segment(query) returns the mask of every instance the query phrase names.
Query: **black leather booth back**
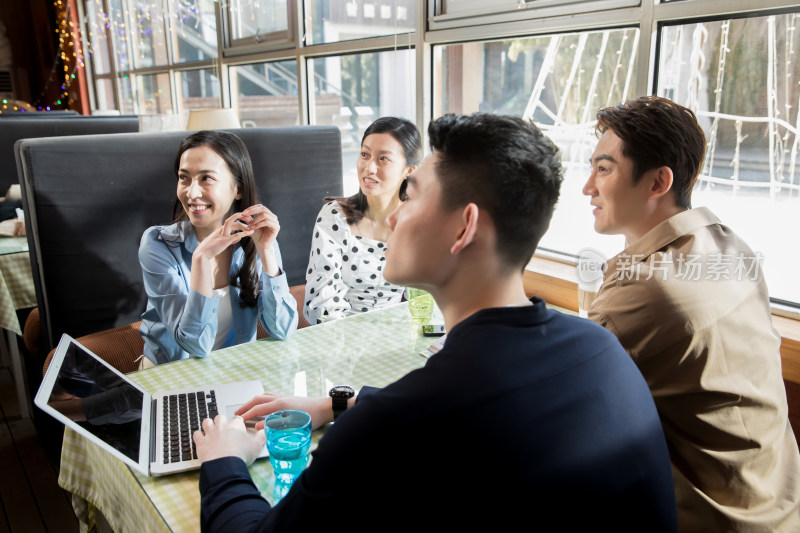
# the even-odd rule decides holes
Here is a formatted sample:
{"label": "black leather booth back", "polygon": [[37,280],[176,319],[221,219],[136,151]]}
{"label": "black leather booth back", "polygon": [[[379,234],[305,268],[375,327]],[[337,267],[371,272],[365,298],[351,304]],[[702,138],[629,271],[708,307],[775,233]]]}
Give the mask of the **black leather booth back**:
{"label": "black leather booth back", "polygon": [[15,158],[14,147],[17,140],[30,138],[53,137],[60,137],[78,135],[138,132],[139,128],[138,116],[97,117],[86,117],[75,114],[71,116],[67,115],[54,118],[48,113],[29,114],[23,117],[5,118],[0,121],[0,196],[4,196],[10,185],[18,183],[17,167]]}
{"label": "black leather booth back", "polygon": [[[179,145],[186,132],[170,132],[88,136],[23,140],[18,143],[17,152],[28,238],[45,343],[54,347],[63,332],[76,337],[137,321],[147,305],[137,253],[140,239],[147,226],[170,223],[177,184],[172,165]],[[257,128],[233,130],[245,142],[251,155],[260,199],[279,216],[281,230],[278,238],[289,285],[304,284],[313,227],[324,196],[342,194],[342,167],[339,129],[332,127],[301,126],[280,128]]]}

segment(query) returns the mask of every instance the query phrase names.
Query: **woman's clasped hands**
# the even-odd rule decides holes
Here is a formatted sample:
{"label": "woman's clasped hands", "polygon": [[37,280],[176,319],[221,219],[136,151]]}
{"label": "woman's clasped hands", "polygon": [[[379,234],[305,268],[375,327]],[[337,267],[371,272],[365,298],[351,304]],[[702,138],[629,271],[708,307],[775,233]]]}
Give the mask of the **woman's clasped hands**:
{"label": "woman's clasped hands", "polygon": [[230,246],[237,243],[246,237],[251,237],[259,251],[263,251],[273,244],[280,230],[280,225],[277,215],[261,204],[256,204],[240,212],[234,213],[224,220],[222,225],[215,230],[199,244],[197,251],[204,255],[217,256]]}

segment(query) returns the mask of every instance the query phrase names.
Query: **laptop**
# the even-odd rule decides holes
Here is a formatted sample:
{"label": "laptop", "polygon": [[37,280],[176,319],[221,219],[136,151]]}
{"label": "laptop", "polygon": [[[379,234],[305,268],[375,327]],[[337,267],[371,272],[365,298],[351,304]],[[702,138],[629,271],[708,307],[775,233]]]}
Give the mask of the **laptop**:
{"label": "laptop", "polygon": [[[201,464],[197,457],[192,435],[204,418],[224,414],[230,419],[239,407],[264,391],[260,381],[250,381],[166,391],[150,394],[65,333],[58,345],[35,398],[34,403],[43,410],[138,471],[147,476],[180,472],[199,468]],[[267,450],[264,446],[259,457],[267,457]]]}

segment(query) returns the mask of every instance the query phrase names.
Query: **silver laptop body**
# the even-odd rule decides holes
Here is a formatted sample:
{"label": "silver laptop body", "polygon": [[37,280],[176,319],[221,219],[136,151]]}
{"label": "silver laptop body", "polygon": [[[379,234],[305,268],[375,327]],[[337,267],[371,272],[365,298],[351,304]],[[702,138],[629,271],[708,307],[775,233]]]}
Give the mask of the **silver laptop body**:
{"label": "silver laptop body", "polygon": [[[138,471],[145,475],[159,475],[185,471],[199,468],[201,463],[197,458],[192,434],[204,417],[224,414],[230,419],[237,408],[263,392],[263,387],[259,381],[248,381],[149,393],[68,335],[63,334],[35,398],[34,403],[43,410]],[[260,456],[267,456],[266,446]]]}

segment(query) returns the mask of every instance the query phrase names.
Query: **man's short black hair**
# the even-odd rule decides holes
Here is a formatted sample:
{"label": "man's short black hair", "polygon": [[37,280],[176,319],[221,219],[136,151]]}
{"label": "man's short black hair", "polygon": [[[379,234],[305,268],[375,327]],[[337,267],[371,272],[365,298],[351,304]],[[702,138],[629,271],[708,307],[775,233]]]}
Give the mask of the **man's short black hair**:
{"label": "man's short black hair", "polygon": [[438,155],[436,171],[442,190],[442,206],[450,211],[472,203],[489,212],[496,229],[499,255],[508,267],[524,269],[530,260],[541,238],[548,228],[558,198],[563,175],[558,149],[534,124],[513,116],[476,113],[468,116],[448,114],[430,123],[428,130],[431,147]]}

